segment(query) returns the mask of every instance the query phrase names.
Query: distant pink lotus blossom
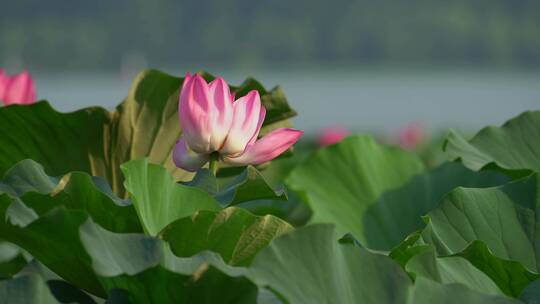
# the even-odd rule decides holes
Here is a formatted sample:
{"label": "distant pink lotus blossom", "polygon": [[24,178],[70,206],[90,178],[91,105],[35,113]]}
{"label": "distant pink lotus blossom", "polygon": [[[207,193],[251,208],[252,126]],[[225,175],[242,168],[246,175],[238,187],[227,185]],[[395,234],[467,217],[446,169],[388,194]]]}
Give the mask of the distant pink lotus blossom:
{"label": "distant pink lotus blossom", "polygon": [[234,95],[230,92],[228,84],[220,76],[209,84],[199,75],[192,75],[188,73],[185,78],[180,95],[179,114],[183,132],[173,151],[173,159],[177,167],[193,172],[200,168],[210,160],[210,155],[218,153],[219,160],[229,164],[239,166],[260,164],[271,160],[283,153],[295,143],[303,133],[303,131],[286,128],[276,129],[259,140],[257,138],[265,117],[266,111],[260,100],[259,94],[255,89],[234,101]]}
{"label": "distant pink lotus blossom", "polygon": [[421,124],[416,123],[412,123],[399,130],[398,135],[398,142],[401,147],[405,149],[413,149],[419,145],[425,138],[426,134],[425,129]]}
{"label": "distant pink lotus blossom", "polygon": [[32,78],[28,72],[24,71],[19,74],[11,76],[5,73],[4,70],[0,69],[0,99],[5,105],[18,104],[33,104],[36,100],[36,95],[34,83]]}
{"label": "distant pink lotus blossom", "polygon": [[317,138],[317,144],[321,147],[322,147],[338,143],[351,133],[346,129],[342,127],[330,127],[325,129],[324,129]]}

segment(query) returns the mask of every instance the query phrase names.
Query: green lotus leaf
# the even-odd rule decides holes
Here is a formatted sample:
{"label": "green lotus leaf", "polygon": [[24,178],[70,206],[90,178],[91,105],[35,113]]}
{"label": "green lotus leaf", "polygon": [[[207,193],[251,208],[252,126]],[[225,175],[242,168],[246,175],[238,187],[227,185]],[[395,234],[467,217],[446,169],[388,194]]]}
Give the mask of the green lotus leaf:
{"label": "green lotus leaf", "polygon": [[221,209],[219,203],[209,194],[198,188],[185,185],[175,182],[172,175],[163,167],[149,163],[147,158],[139,160],[134,160],[122,165],[122,169],[125,176],[125,187],[130,194],[131,198],[145,231],[150,234],[155,236],[164,228],[175,220],[191,215],[199,210],[210,210],[217,211]]}
{"label": "green lotus leaf", "polygon": [[[332,226],[319,224],[300,228],[277,239],[259,253],[245,275],[259,286],[267,286],[288,303],[422,303],[455,303],[456,298],[463,303],[520,303],[501,295],[494,295],[472,289],[461,283],[442,284],[419,275],[414,285],[400,266],[386,256],[374,253],[350,243],[338,243],[335,230]],[[468,267],[469,272],[475,271]],[[481,276],[477,270],[476,275]]]}
{"label": "green lotus leaf", "polygon": [[458,188],[447,195],[440,206],[428,214],[428,225],[422,233],[422,237],[425,242],[432,244],[440,255],[457,254],[466,258],[474,265],[485,273],[507,294],[517,297],[527,285],[539,277],[539,269],[540,253],[538,245],[540,241],[540,235],[536,231],[540,224],[538,196],[539,185],[538,174],[502,186],[484,189],[468,188]]}
{"label": "green lotus leaf", "polygon": [[120,234],[107,231],[91,221],[87,221],[80,228],[80,238],[92,260],[93,267],[105,289],[109,292],[120,289],[125,291],[129,301],[136,303],[254,303],[257,297],[257,288],[242,276],[241,269],[236,269],[226,265],[218,254],[207,252],[203,252],[194,257],[182,258],[174,256],[161,240],[147,235],[139,234]]}
{"label": "green lotus leaf", "polygon": [[522,113],[522,114],[508,121],[501,127],[490,126],[483,129],[471,139],[468,141],[452,130],[448,136],[444,148],[450,159],[456,160],[459,159],[466,166],[471,169],[476,171],[486,167],[495,166],[517,177],[526,175],[532,171],[540,172],[540,122],[540,111],[531,111]]}
{"label": "green lotus leaf", "polygon": [[[91,262],[89,257],[86,253],[79,240],[78,233],[78,227],[87,219],[88,215],[82,211],[74,210],[68,210],[61,206],[50,211],[23,227],[11,224],[9,222],[0,224],[0,236],[22,248],[65,280],[80,288],[99,296],[104,296],[105,294],[91,267]],[[3,194],[0,198],[0,205],[4,204],[2,198]],[[3,218],[6,214],[0,214]]]}
{"label": "green lotus leaf", "polygon": [[[94,269],[107,289],[120,288],[127,290],[132,301],[159,301],[164,302],[193,300],[196,296],[203,297],[207,288],[213,288],[211,292],[206,292],[206,298],[197,299],[201,302],[216,296],[221,296],[219,303],[227,303],[234,299],[240,302],[249,299],[252,303],[257,290],[253,283],[261,287],[268,287],[281,298],[291,303],[355,303],[375,300],[379,303],[394,303],[405,302],[411,283],[404,271],[388,257],[371,253],[355,246],[339,244],[333,227],[326,225],[318,225],[306,227],[277,239],[259,253],[249,268],[227,266],[218,255],[206,251],[189,258],[172,257],[169,250],[157,239],[139,234],[116,234],[107,231],[88,221],[81,228],[81,238],[93,261]],[[199,287],[204,289],[198,294],[194,293]]]}
{"label": "green lotus leaf", "polygon": [[411,282],[406,274],[399,265],[386,256],[372,253],[366,250],[350,244],[340,244],[334,226],[320,224],[300,228],[277,239],[258,254],[250,267],[247,276],[260,286],[270,286],[272,290],[291,303],[405,303]]}
{"label": "green lotus leaf", "polygon": [[[100,177],[92,177],[82,172],[72,172],[60,178],[48,176],[43,167],[39,164],[32,160],[23,160],[11,168],[5,175],[0,184],[5,191],[0,188],[0,195],[3,191],[13,198],[15,202],[10,208],[20,208],[20,211],[12,215],[12,220],[29,223],[39,216],[59,206],[63,206],[69,209],[83,210],[92,216],[102,226],[113,231],[122,232],[137,232],[142,230],[133,206],[128,202],[120,199],[112,193],[108,185]],[[28,208],[21,207],[21,201],[23,206]]]}
{"label": "green lotus leaf", "polygon": [[8,191],[0,194],[0,238],[12,243],[22,248],[66,281],[80,288],[100,296],[106,295],[91,269],[90,260],[79,241],[78,230],[80,224],[90,216],[103,227],[118,232],[138,232],[143,231],[133,206],[117,198],[100,178],[90,176],[82,172],[73,172],[60,178],[48,177],[42,166],[31,160],[24,160],[8,171],[0,184]]}
{"label": "green lotus leaf", "polygon": [[522,302],[518,300],[496,295],[481,293],[469,288],[465,285],[457,283],[449,284],[441,284],[423,277],[419,277],[416,281],[414,290],[410,299],[409,303],[414,304],[426,304],[439,303],[443,304],[466,303],[487,303],[510,304],[522,304]]}
{"label": "green lotus leaf", "polygon": [[431,248],[420,253],[411,258],[406,265],[406,269],[409,273],[413,273],[417,279],[420,276],[445,284],[458,283],[463,284],[476,291],[492,295],[504,295],[497,285],[484,273],[475,267],[466,259],[458,256],[436,257],[434,250]]}
{"label": "green lotus leaf", "polygon": [[249,265],[254,256],[263,248],[267,246],[273,239],[293,230],[289,224],[273,216],[268,215],[261,217],[255,216],[242,209],[230,207],[219,212],[205,211],[199,211],[191,216],[175,221],[163,230],[160,237],[169,243],[174,254],[181,257],[190,257],[202,251],[207,250],[219,253],[227,264],[243,266]]}
{"label": "green lotus leaf", "polygon": [[410,233],[425,226],[420,217],[438,205],[443,195],[458,186],[474,186],[481,187],[498,185],[507,181],[507,177],[495,172],[483,172],[479,174],[466,169],[458,164],[445,164],[429,172],[424,172],[424,168],[419,158],[412,154],[398,149],[379,145],[371,137],[362,136],[347,138],[339,144],[319,150],[292,171],[287,181],[287,185],[294,190],[302,193],[305,200],[313,211],[312,223],[334,223],[340,233],[351,233],[364,245],[370,248],[382,250],[389,250],[397,245]]}

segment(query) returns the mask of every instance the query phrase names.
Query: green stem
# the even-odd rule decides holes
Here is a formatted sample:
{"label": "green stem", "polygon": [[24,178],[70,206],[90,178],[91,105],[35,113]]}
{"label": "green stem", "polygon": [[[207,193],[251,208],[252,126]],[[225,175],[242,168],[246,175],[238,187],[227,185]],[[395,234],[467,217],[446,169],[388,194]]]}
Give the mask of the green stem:
{"label": "green stem", "polygon": [[218,161],[219,155],[217,152],[213,152],[210,156],[209,167],[210,172],[215,176],[217,175],[218,168],[219,166]]}

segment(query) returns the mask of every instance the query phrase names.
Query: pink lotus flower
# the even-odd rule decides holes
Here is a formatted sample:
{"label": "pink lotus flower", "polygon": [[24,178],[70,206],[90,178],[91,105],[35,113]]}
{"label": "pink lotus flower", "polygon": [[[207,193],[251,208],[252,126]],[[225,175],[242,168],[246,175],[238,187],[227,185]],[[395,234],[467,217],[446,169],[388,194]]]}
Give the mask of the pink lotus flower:
{"label": "pink lotus flower", "polygon": [[257,138],[265,117],[266,111],[260,100],[259,93],[255,90],[251,91],[246,95],[234,101],[234,95],[230,92],[228,84],[220,76],[209,84],[199,75],[192,76],[188,73],[184,81],[180,96],[179,113],[183,134],[175,146],[173,153],[173,159],[177,167],[194,172],[210,161],[211,168],[217,159],[233,166],[254,165],[269,161],[280,155],[294,144],[302,135],[304,131],[286,128],[276,129],[259,140]]}
{"label": "pink lotus flower", "polygon": [[33,104],[36,100],[36,96],[34,84],[33,79],[27,71],[23,71],[22,73],[16,75],[10,76],[5,73],[4,70],[0,69],[0,99],[5,105],[18,104]]}
{"label": "pink lotus flower", "polygon": [[317,138],[317,144],[321,147],[322,147],[338,143],[344,139],[345,137],[349,135],[349,131],[346,129],[342,127],[331,127],[323,130],[319,136]]}
{"label": "pink lotus flower", "polygon": [[405,149],[413,149],[419,145],[424,139],[426,135],[425,130],[423,126],[417,123],[412,123],[407,126],[399,130],[398,137],[398,142],[401,147]]}

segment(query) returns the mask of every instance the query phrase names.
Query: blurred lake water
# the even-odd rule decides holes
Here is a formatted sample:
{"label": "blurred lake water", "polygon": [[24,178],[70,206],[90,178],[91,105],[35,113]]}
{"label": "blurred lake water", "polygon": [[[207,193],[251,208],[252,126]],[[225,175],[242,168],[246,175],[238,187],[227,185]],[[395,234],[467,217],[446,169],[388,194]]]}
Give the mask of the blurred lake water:
{"label": "blurred lake water", "polygon": [[[486,125],[493,124],[499,125],[508,119],[526,110],[540,109],[540,72],[527,71],[435,70],[348,70],[310,70],[298,71],[256,71],[248,73],[236,71],[224,71],[221,75],[232,84],[238,84],[248,75],[254,76],[269,88],[279,84],[283,87],[290,103],[299,113],[294,125],[311,133],[322,128],[332,126],[343,126],[355,131],[391,132],[411,122],[419,123],[433,130],[442,130],[450,127],[474,131]],[[37,73],[36,80],[39,98],[49,100],[57,110],[66,112],[93,105],[98,105],[110,109],[122,101],[128,91],[132,77],[103,72],[86,74],[72,73]],[[166,70],[171,74],[184,75],[181,71]],[[208,69],[214,73],[220,69]]]}

